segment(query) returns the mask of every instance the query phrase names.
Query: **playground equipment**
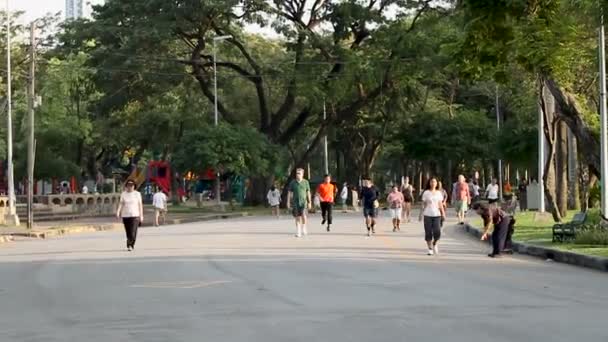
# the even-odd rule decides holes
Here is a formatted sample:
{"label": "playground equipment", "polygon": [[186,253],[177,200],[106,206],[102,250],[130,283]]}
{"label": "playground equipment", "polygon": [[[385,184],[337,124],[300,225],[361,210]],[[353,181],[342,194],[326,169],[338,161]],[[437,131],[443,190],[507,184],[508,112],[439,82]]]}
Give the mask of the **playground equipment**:
{"label": "playground equipment", "polygon": [[136,183],[136,188],[139,189],[142,185],[147,184],[145,185],[156,184],[164,193],[171,193],[171,171],[170,164],[165,161],[150,161],[145,169],[137,168],[127,177]]}

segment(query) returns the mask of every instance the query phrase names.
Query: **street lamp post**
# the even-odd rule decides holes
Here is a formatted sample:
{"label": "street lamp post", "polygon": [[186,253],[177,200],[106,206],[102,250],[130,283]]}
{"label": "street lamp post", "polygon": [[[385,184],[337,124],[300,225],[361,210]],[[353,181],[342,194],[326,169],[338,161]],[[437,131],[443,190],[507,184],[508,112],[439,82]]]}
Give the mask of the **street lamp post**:
{"label": "street lamp post", "polygon": [[599,65],[600,101],[601,141],[600,153],[601,159],[601,187],[601,215],[605,218],[608,214],[608,192],[608,163],[607,118],[606,82],[605,45],[605,37],[604,18],[602,13],[599,34]]}
{"label": "street lamp post", "polygon": [[8,183],[9,212],[6,221],[11,224],[19,225],[19,219],[16,213],[14,182],[13,151],[12,122],[12,86],[11,63],[11,26],[10,1],[6,0],[7,33],[7,165],[8,173],[7,177]]}
{"label": "street lamp post", "polygon": [[[219,122],[218,105],[217,75],[217,67],[216,62],[217,60],[216,43],[233,37],[230,35],[224,35],[220,36],[213,37],[213,58],[214,80],[214,125],[218,126]],[[216,198],[217,204],[221,206],[221,194],[220,173],[218,168],[216,175]]]}

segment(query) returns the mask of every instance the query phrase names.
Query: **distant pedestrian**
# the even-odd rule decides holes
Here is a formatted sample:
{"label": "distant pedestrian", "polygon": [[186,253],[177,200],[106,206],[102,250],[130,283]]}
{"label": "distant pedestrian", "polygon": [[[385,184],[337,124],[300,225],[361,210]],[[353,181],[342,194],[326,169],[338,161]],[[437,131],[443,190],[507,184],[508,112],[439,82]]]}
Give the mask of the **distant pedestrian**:
{"label": "distant pedestrian", "polygon": [[361,198],[363,206],[363,214],[365,218],[365,222],[368,233],[368,237],[375,233],[376,219],[378,215],[379,201],[378,203],[379,193],[378,189],[374,186],[372,181],[368,178],[363,178],[363,186],[361,190]]}
{"label": "distant pedestrian", "polygon": [[299,238],[307,235],[307,213],[311,208],[312,203],[311,200],[311,191],[309,182],[304,177],[304,171],[301,167],[296,170],[296,176],[294,181],[293,179],[289,186],[287,206],[292,210],[292,213],[295,219],[296,227],[296,234],[295,236]]}
{"label": "distant pedestrian", "polygon": [[127,248],[129,252],[134,249],[137,236],[137,232],[139,225],[143,223],[143,206],[141,194],[135,190],[135,182],[132,180],[128,180],[125,185],[125,191],[122,192],[116,214],[118,218],[122,218],[127,238]]}
{"label": "distant pedestrian", "polygon": [[403,216],[403,221],[407,223],[411,222],[410,221],[412,204],[414,201],[414,190],[413,186],[409,182],[409,177],[405,177],[402,185],[401,189],[404,199],[404,203],[402,212]]}
{"label": "distant pedestrian", "polygon": [[434,177],[429,180],[426,189],[423,193],[422,198],[422,206],[419,218],[422,222],[424,218],[425,239],[428,249],[427,255],[438,254],[438,243],[441,237],[441,219],[445,217],[445,211],[443,205],[443,195],[440,190],[438,190],[438,180]]}
{"label": "distant pedestrian", "polygon": [[471,195],[469,191],[469,186],[466,182],[464,175],[458,175],[458,181],[455,187],[453,197],[453,203],[456,210],[457,215],[459,224],[463,225],[465,220],[465,214],[468,209],[468,207],[471,203]]}
{"label": "distant pedestrian", "polygon": [[340,196],[342,203],[342,209],[345,214],[347,212],[347,208],[348,192],[349,192],[348,188],[348,184],[345,182],[343,185]]}
{"label": "distant pedestrian", "polygon": [[489,204],[494,204],[498,202],[499,198],[499,186],[497,183],[497,179],[493,178],[491,182],[488,186],[486,190],[486,197],[488,200]]}
{"label": "distant pedestrian", "polygon": [[324,175],[324,181],[317,188],[317,193],[319,197],[320,201],[320,205],[322,214],[322,220],[321,225],[325,225],[327,222],[327,232],[330,232],[330,227],[332,223],[332,214],[335,196],[336,196],[337,192],[335,185],[331,183],[331,175]]}
{"label": "distant pedestrian", "polygon": [[[438,183],[438,189],[441,193],[443,198],[442,204],[444,212],[447,212],[449,196],[447,191],[443,185],[443,184],[440,180]],[[440,227],[444,227],[445,217],[442,217],[440,223]]]}
{"label": "distant pedestrian", "polygon": [[405,202],[403,194],[399,190],[398,186],[394,185],[391,192],[387,198],[387,202],[389,206],[391,214],[393,226],[393,232],[400,231],[400,223],[401,223],[403,207]]}
{"label": "distant pedestrian", "polygon": [[275,187],[277,186],[272,185],[267,194],[267,198],[270,208],[271,206],[272,215],[278,218],[280,217],[280,210],[279,210],[281,199],[281,192]]}
{"label": "distant pedestrian", "polygon": [[[496,206],[479,203],[477,203],[471,208],[474,210],[481,216],[484,222],[484,232],[480,240],[487,240],[489,235],[491,234],[492,240],[492,252],[487,256],[495,258],[500,256],[505,252],[511,253],[511,240],[514,229],[515,219]],[[493,232],[491,230],[493,224]]]}
{"label": "distant pedestrian", "polygon": [[527,184],[528,186],[526,179],[522,178],[519,183],[518,188],[518,194],[520,209],[522,211],[527,211]]}
{"label": "distant pedestrian", "polygon": [[167,212],[168,207],[167,206],[168,199],[166,194],[159,188],[157,192],[153,195],[153,205],[155,213],[155,219],[154,223],[157,228],[160,224],[161,219],[163,224],[165,224]]}
{"label": "distant pedestrian", "polygon": [[356,186],[355,188],[353,185],[351,192],[353,209],[356,212],[360,211],[359,210],[359,191]]}
{"label": "distant pedestrian", "polygon": [[89,191],[87,186],[85,185],[83,185],[81,193],[86,195],[86,193],[87,195]]}

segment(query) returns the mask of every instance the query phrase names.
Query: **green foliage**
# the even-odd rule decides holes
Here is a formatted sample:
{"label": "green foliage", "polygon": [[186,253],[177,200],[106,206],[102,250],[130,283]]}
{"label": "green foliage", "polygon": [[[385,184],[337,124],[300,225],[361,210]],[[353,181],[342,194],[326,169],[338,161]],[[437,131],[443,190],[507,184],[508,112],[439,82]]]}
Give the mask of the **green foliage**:
{"label": "green foliage", "polygon": [[256,175],[274,172],[280,156],[280,151],[277,147],[270,144],[267,138],[254,129],[247,127],[238,127],[223,123],[217,127],[205,126],[198,130],[186,133],[177,147],[173,160],[173,165],[179,170],[200,172],[209,168],[219,167],[223,173],[234,173],[240,175]]}
{"label": "green foliage", "polygon": [[598,224],[588,224],[581,227],[577,232],[575,243],[581,245],[601,245],[608,246],[608,229],[602,227]]}

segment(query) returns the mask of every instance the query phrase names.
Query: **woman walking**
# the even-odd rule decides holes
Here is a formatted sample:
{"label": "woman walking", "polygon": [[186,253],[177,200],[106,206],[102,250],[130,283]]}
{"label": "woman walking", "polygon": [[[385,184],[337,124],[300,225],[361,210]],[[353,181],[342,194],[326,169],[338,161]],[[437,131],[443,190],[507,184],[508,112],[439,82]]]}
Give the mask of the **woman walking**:
{"label": "woman walking", "polygon": [[481,216],[484,222],[484,233],[481,238],[481,240],[487,240],[490,233],[490,229],[493,223],[494,228],[492,234],[492,253],[488,254],[489,257],[495,258],[500,257],[502,252],[509,252],[511,244],[511,239],[514,229],[515,219],[506,213],[501,209],[494,205],[489,205],[481,203],[475,203],[472,208],[474,210]]}
{"label": "woman walking", "polygon": [[275,187],[277,186],[272,185],[267,194],[267,199],[272,211],[272,215],[276,217],[276,218],[280,218],[280,212],[279,208],[281,200],[281,192]]}
{"label": "woman walking", "polygon": [[389,205],[392,218],[393,228],[393,232],[400,231],[400,226],[402,215],[402,211],[404,203],[404,196],[399,190],[397,185],[392,186],[392,191],[387,198],[387,202]]}
{"label": "woman walking", "polygon": [[427,242],[428,251],[426,255],[438,254],[438,242],[441,236],[441,220],[445,218],[445,210],[443,205],[444,197],[442,193],[438,188],[438,180],[434,177],[428,181],[426,189],[423,193],[422,198],[422,208],[418,219],[422,221],[424,216],[425,241]]}
{"label": "woman walking", "polygon": [[409,177],[405,177],[404,180],[401,191],[403,195],[404,199],[403,212],[403,221],[407,223],[411,222],[410,221],[411,209],[412,204],[414,201],[414,191],[413,187],[409,182]]}
{"label": "woman walking", "polygon": [[127,250],[130,251],[134,249],[137,236],[137,231],[139,226],[143,221],[143,207],[141,194],[135,190],[135,182],[132,180],[128,180],[125,185],[126,190],[122,192],[116,216],[118,218],[122,218],[126,234],[127,242]]}

